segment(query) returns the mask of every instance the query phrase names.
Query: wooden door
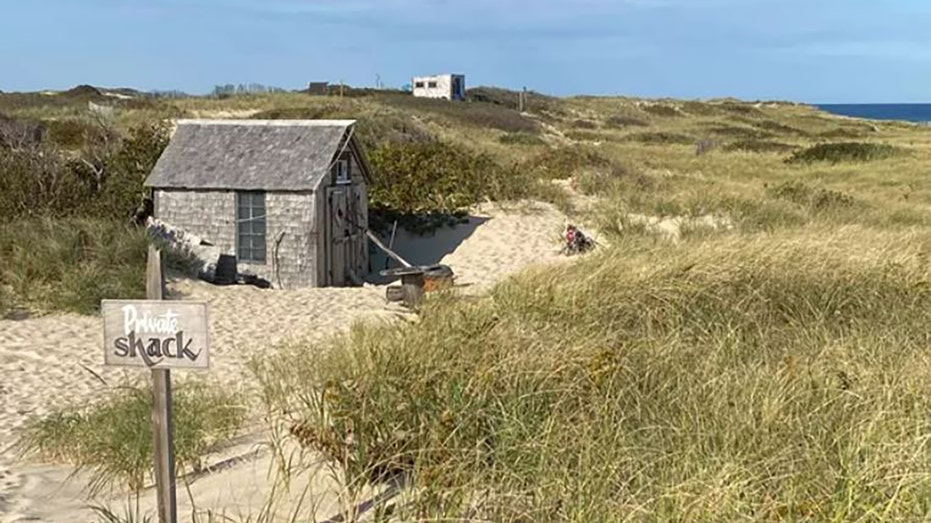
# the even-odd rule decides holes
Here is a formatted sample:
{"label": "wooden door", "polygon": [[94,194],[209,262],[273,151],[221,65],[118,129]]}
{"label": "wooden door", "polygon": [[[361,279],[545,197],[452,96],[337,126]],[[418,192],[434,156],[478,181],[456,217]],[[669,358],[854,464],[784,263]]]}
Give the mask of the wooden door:
{"label": "wooden door", "polygon": [[327,247],[326,259],[328,282],[329,286],[346,286],[348,276],[346,272],[349,247],[351,235],[348,204],[349,204],[348,186],[327,188],[327,233],[326,237]]}
{"label": "wooden door", "polygon": [[354,184],[327,188],[327,224],[326,243],[327,247],[326,260],[327,281],[329,286],[342,286],[352,284],[361,284],[368,271],[368,241],[365,233],[367,229],[367,194],[364,186],[360,184]]}

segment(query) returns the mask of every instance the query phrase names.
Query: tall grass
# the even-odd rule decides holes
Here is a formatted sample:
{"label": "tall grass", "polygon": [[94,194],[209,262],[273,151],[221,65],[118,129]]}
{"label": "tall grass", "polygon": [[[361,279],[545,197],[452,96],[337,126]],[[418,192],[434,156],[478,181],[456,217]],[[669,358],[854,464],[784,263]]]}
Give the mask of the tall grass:
{"label": "tall grass", "polygon": [[931,425],[922,413],[931,408],[927,327],[931,314],[927,235],[881,234],[862,229],[841,229],[814,233],[715,239],[687,246],[610,251],[577,264],[528,273],[496,288],[489,299],[476,303],[442,299],[429,305],[417,325],[391,328],[358,327],[316,358],[305,358],[307,347],[296,346],[259,366],[271,411],[290,413],[281,419],[301,443],[344,464],[350,477],[372,481],[398,472],[411,476],[412,498],[404,518],[468,518],[501,521],[811,521],[926,520],[931,514],[931,454],[926,447]]}
{"label": "tall grass", "polygon": [[[95,494],[107,488],[125,488],[137,493],[151,480],[153,457],[151,422],[152,391],[149,385],[116,387],[100,402],[89,406],[73,405],[63,407],[49,415],[32,420],[27,426],[21,443],[24,453],[48,460],[75,465],[75,472],[90,471],[89,494]],[[188,382],[173,390],[173,418],[175,457],[178,466],[199,470],[201,466],[200,460],[213,448],[231,438],[242,425],[246,412],[241,399],[233,389]]]}
{"label": "tall grass", "polygon": [[144,273],[147,239],[143,230],[110,221],[79,219],[69,221],[52,219],[17,220],[0,225],[0,287],[6,288],[7,298],[0,301],[0,305],[25,307],[44,311],[57,310],[88,314],[98,311],[101,298],[135,299],[144,297]]}

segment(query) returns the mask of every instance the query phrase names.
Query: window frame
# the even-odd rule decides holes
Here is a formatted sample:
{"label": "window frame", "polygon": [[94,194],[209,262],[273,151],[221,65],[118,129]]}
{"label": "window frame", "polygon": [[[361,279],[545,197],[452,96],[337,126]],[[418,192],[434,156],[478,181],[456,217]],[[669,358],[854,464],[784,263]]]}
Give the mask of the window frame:
{"label": "window frame", "polygon": [[[348,156],[343,156],[334,163],[334,174],[333,172],[334,180],[335,185],[347,185],[352,183],[351,163]],[[345,174],[344,178],[341,174]]]}
{"label": "window frame", "polygon": [[[268,253],[267,242],[268,231],[267,226],[267,194],[263,191],[236,191],[236,198],[235,225],[236,251],[237,261],[254,264],[267,264]],[[248,240],[248,247],[244,245],[244,239]],[[256,238],[262,238],[257,243]],[[245,209],[248,216],[243,214]],[[261,232],[254,230],[259,228]],[[256,226],[261,223],[261,227]]]}
{"label": "window frame", "polygon": [[415,88],[417,88],[421,89],[425,87],[425,82],[421,81],[417,81],[416,83],[415,81]]}
{"label": "window frame", "polygon": [[434,80],[435,81],[429,81],[427,85],[428,85],[428,88],[433,89],[438,88],[438,82]]}

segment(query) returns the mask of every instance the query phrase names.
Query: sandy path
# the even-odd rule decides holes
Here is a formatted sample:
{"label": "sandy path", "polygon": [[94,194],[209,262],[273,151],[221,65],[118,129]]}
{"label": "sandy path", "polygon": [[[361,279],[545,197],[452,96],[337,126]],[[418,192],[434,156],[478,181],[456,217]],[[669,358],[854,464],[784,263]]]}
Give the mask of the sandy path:
{"label": "sandy path", "polygon": [[[127,377],[141,377],[139,371],[103,368],[101,350],[102,326],[99,318],[70,315],[56,315],[15,321],[0,319],[0,516],[1,522],[30,520],[71,521],[81,504],[78,488],[62,483],[68,469],[61,467],[34,467],[19,464],[15,449],[11,448],[17,432],[31,416],[42,415],[68,403],[92,401],[108,389],[92,372],[112,385]],[[320,338],[344,330],[357,318],[389,318],[397,316],[384,301],[384,287],[271,291],[242,286],[218,288],[205,283],[185,280],[171,284],[172,294],[181,298],[207,301],[210,307],[211,349],[210,378],[228,382],[247,383],[245,364],[254,353],[293,338]],[[490,205],[477,208],[470,224],[426,238],[400,238],[396,246],[415,263],[444,263],[454,268],[458,282],[471,292],[480,292],[501,279],[530,265],[566,260],[559,253],[558,239],[566,218],[550,205],[527,203],[507,211]],[[234,506],[244,496],[225,487],[230,481],[253,485],[258,481],[253,465],[227,470],[196,485],[198,499],[212,499],[214,507]]]}
{"label": "sandy path", "polygon": [[[24,485],[24,475],[11,470],[17,458],[15,449],[10,447],[15,440],[17,431],[31,416],[45,414],[58,407],[82,401],[92,401],[108,390],[86,367],[111,384],[117,384],[124,378],[143,378],[144,371],[107,368],[101,365],[102,328],[99,318],[57,315],[19,321],[0,321],[0,369],[3,391],[0,401],[0,440],[4,447],[0,456],[0,513],[8,518],[23,517],[31,511],[32,502],[14,494]],[[244,286],[221,288],[198,282],[182,282],[171,289],[183,292],[184,299],[207,300],[211,311],[211,367],[208,377],[228,383],[243,383],[245,366],[252,354],[292,338],[319,338],[342,330],[358,317],[388,316],[382,292],[375,288],[337,289],[314,289],[299,291],[266,291]],[[179,380],[199,373],[176,374]]]}

